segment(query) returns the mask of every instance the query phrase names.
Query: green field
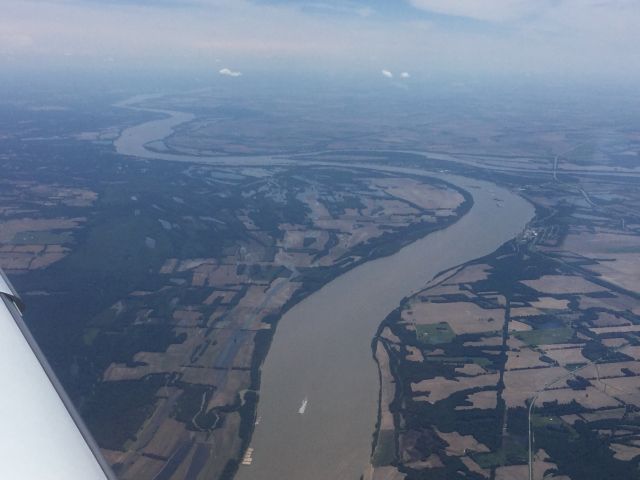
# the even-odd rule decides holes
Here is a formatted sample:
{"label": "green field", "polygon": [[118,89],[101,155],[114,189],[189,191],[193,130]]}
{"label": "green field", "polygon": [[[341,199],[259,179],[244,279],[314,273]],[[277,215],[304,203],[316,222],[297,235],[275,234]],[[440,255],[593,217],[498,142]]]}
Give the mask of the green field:
{"label": "green field", "polygon": [[378,435],[378,439],[372,460],[373,465],[377,467],[381,466],[390,465],[395,459],[395,433],[391,430],[381,430]]}
{"label": "green field", "polygon": [[416,336],[419,341],[425,344],[433,345],[436,344],[450,343],[455,336],[455,334],[449,325],[445,322],[441,322],[437,324],[421,325],[416,325]]}
{"label": "green field", "polygon": [[519,332],[515,334],[515,337],[530,345],[542,345],[551,344],[566,343],[570,341],[574,334],[574,330],[569,327],[562,327],[558,328],[541,329],[529,331]]}
{"label": "green field", "polygon": [[516,438],[509,437],[504,440],[503,447],[494,452],[473,454],[473,459],[483,468],[490,468],[507,465],[515,465],[527,463],[527,452],[526,443]]}
{"label": "green field", "polygon": [[442,356],[426,357],[424,362],[430,362],[448,364],[463,365],[469,363],[473,363],[483,367],[487,367],[491,365],[492,361],[487,358],[483,357],[462,357]]}

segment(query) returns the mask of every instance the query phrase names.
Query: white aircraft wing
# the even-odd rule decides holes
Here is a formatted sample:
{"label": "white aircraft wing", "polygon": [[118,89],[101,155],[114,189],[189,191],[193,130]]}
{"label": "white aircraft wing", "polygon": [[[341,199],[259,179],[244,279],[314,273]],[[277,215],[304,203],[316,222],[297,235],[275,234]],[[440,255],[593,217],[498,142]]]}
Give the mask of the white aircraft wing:
{"label": "white aircraft wing", "polygon": [[21,313],[22,303],[4,273],[0,271],[0,479],[23,480],[116,480],[115,476],[102,456],[95,442],[80,418],[23,321]]}

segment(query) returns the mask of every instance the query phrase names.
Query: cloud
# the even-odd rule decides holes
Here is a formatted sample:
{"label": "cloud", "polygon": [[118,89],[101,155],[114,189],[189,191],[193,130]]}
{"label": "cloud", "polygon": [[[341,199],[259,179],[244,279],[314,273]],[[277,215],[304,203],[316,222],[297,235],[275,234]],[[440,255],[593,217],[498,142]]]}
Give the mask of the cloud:
{"label": "cloud", "polygon": [[[381,72],[384,77],[391,79],[395,78],[395,74],[391,71],[384,68]],[[407,79],[411,77],[410,73],[405,71],[398,75],[399,78],[403,79]]]}
{"label": "cloud", "polygon": [[232,77],[238,77],[242,76],[242,72],[230,70],[229,68],[222,68],[219,72],[220,75]]}
{"label": "cloud", "polygon": [[[243,65],[251,65],[252,71],[305,70],[321,74],[334,71],[380,75],[380,65],[387,66],[383,78],[402,81],[402,66],[411,67],[411,76],[423,78],[425,74],[546,74],[558,78],[582,78],[588,75],[640,79],[639,45],[640,41],[640,0],[157,0],[3,0],[0,18],[0,63],[5,57],[21,64],[41,65],[102,63],[110,57],[116,67],[178,65],[182,68],[206,68],[215,75],[226,64],[215,61],[222,58]],[[332,15],[315,13],[308,7],[326,5],[340,9],[374,8],[370,16],[349,13]],[[234,70],[226,67],[219,74],[233,78]]]}
{"label": "cloud", "polygon": [[482,21],[501,22],[506,22],[521,19],[543,9],[552,3],[548,0],[434,0],[410,0],[411,4],[416,8],[440,14],[469,18]]}

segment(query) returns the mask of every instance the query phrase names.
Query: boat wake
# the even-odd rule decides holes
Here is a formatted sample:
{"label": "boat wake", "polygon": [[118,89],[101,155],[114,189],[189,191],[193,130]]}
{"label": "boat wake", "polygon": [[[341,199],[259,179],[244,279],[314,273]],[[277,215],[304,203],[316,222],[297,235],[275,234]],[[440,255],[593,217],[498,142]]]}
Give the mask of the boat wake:
{"label": "boat wake", "polygon": [[308,398],[306,397],[305,397],[298,411],[299,414],[302,415],[305,413],[307,406],[308,402]]}

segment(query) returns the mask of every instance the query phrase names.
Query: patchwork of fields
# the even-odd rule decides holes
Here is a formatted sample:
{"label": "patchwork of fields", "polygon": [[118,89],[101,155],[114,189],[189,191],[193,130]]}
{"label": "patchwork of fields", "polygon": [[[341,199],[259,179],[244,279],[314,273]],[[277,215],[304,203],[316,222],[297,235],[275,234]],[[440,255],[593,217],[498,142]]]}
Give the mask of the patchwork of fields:
{"label": "patchwork of fields", "polygon": [[[640,270],[633,268],[640,255],[640,209],[640,194],[626,182],[584,181],[576,185],[543,182],[523,188],[523,194],[536,205],[538,214],[524,233],[489,256],[441,274],[421,292],[406,300],[380,329],[375,352],[382,372],[381,418],[374,454],[375,478],[471,478],[520,479],[537,478],[576,479],[637,478],[640,447]],[[615,192],[616,202],[598,200],[603,192]]]}

